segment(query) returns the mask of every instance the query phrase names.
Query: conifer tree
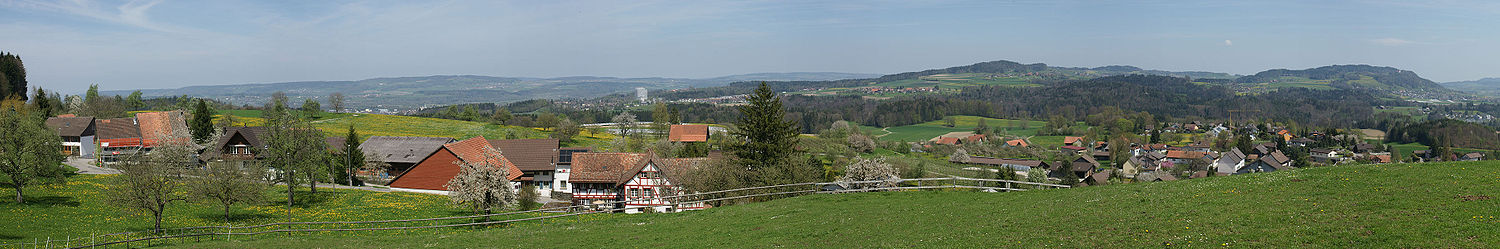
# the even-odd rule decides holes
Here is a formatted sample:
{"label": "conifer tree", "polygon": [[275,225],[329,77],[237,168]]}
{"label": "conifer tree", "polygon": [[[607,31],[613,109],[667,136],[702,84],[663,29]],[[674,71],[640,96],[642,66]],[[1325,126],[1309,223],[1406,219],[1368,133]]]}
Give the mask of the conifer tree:
{"label": "conifer tree", "polygon": [[775,163],[785,161],[792,155],[797,144],[797,122],[786,120],[785,110],[777,94],[770,89],[766,83],[762,82],[760,86],[748,97],[747,104],[739,108],[742,114],[731,134],[740,139],[739,143],[730,146],[733,155],[740,159],[752,171],[766,167]]}

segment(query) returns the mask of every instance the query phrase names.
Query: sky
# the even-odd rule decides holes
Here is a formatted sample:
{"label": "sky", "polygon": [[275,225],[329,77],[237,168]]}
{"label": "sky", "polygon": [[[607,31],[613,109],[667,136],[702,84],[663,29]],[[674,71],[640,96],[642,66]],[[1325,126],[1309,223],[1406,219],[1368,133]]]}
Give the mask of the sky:
{"label": "sky", "polygon": [[107,90],[169,88],[186,86],[462,74],[529,77],[594,76],[703,78],[758,72],[809,72],[898,73],[1000,60],[1063,66],[1131,65],[1151,69],[1251,74],[1268,69],[1300,69],[1337,64],[1367,64],[1402,68],[1439,82],[1500,76],[1500,29],[1500,1],[1127,1],[1019,0],[813,1],[250,1],[228,0],[58,1],[0,0],[0,50],[23,57],[31,86],[77,94],[93,83]]}

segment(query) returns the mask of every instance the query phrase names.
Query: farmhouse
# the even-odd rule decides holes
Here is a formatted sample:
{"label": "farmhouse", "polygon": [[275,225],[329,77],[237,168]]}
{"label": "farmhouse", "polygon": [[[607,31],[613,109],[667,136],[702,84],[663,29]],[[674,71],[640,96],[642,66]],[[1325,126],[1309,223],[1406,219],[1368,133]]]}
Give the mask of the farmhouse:
{"label": "farmhouse", "polygon": [[[563,193],[571,193],[573,187],[569,181],[572,169],[573,154],[580,153],[589,152],[590,148],[560,148],[558,153],[557,166],[554,175],[554,192]],[[552,194],[555,196],[558,194]]]}
{"label": "farmhouse", "polygon": [[1076,137],[1068,136],[1064,138],[1064,144],[1067,146],[1075,146],[1080,147],[1085,146],[1084,138],[1082,137]]}
{"label": "farmhouse", "polygon": [[1201,160],[1208,161],[1213,161],[1214,159],[1210,153],[1194,151],[1171,150],[1166,153],[1167,160],[1177,165],[1188,165],[1195,161]]}
{"label": "farmhouse", "polygon": [[140,133],[143,140],[143,146],[148,150],[158,144],[170,142],[177,143],[191,143],[191,135],[187,126],[186,119],[184,113],[180,111],[167,111],[138,113],[135,115],[140,129]]}
{"label": "farmhouse", "polygon": [[98,157],[101,162],[112,162],[116,161],[118,156],[135,153],[143,148],[142,140],[139,127],[136,118],[100,119],[96,120],[97,136],[99,147]]}
{"label": "farmhouse", "polygon": [[973,132],[952,132],[929,139],[929,142],[936,144],[949,145],[956,145],[969,143],[982,142],[985,140],[986,136],[982,134],[976,134]]}
{"label": "farmhouse", "polygon": [[522,176],[517,180],[525,184],[536,188],[545,195],[549,195],[553,189],[554,179],[553,175],[557,168],[557,160],[559,156],[559,139],[512,139],[510,140],[490,140],[489,143],[494,149],[499,150],[501,154],[523,172]]}
{"label": "farmhouse", "polygon": [[1223,153],[1221,156],[1213,165],[1218,174],[1233,174],[1241,168],[1245,166],[1245,159],[1247,156],[1237,148],[1231,148],[1231,152]]}
{"label": "farmhouse", "polygon": [[1013,139],[1015,140],[1010,140],[1005,142],[1005,145],[1009,147],[1030,147],[1030,145],[1026,140],[1022,139]]}
{"label": "farmhouse", "polygon": [[955,162],[957,163],[961,163],[983,165],[987,165],[999,167],[1007,167],[1019,171],[1026,171],[1035,168],[1047,169],[1058,163],[1050,163],[1038,160],[1020,159],[1007,159],[979,156],[968,156],[969,160],[966,162]]}
{"label": "farmhouse", "polygon": [[669,132],[669,142],[707,142],[710,135],[710,130],[708,125],[671,125]]}
{"label": "farmhouse", "polygon": [[524,174],[515,165],[504,157],[499,151],[494,149],[487,140],[482,137],[476,137],[469,139],[446,144],[391,181],[389,186],[394,189],[421,192],[437,191],[442,194],[449,190],[445,185],[460,173],[460,164],[467,163],[477,163],[501,167],[508,172],[507,179],[514,182]]}
{"label": "farmhouse", "polygon": [[[701,209],[707,207],[701,203],[682,203],[672,199],[659,198],[675,196],[685,192],[677,184],[691,171],[707,162],[709,158],[658,158],[642,153],[597,153],[581,152],[572,154],[573,166],[574,170],[570,178],[574,187],[572,191],[574,205],[593,205],[594,209],[624,208],[627,213],[641,212],[645,208],[651,208],[659,212],[671,212]],[[625,201],[623,203],[608,204],[617,201]]]}
{"label": "farmhouse", "polygon": [[86,158],[90,158],[94,157],[94,141],[96,137],[96,127],[94,117],[52,117],[45,120],[45,125],[57,132],[62,139],[62,153],[69,156],[76,156]]}
{"label": "farmhouse", "polygon": [[407,137],[373,136],[364,141],[359,147],[361,151],[374,157],[367,157],[365,160],[383,162],[390,165],[386,172],[376,172],[377,176],[384,178],[401,174],[437,151],[445,144],[454,142],[456,139],[441,137]]}
{"label": "farmhouse", "polygon": [[1280,170],[1292,169],[1292,161],[1279,151],[1275,151],[1265,156],[1260,156],[1245,166],[1240,168],[1235,171],[1235,174],[1239,174],[1261,172],[1272,172]]}
{"label": "farmhouse", "polygon": [[[1080,156],[1071,161],[1060,163],[1049,168],[1049,172],[1048,176],[1054,178],[1063,178],[1064,174],[1071,173],[1078,179],[1082,179],[1087,177],[1093,173],[1095,169],[1099,168],[1100,164],[1091,156]],[[1071,172],[1061,172],[1062,164],[1071,164]]]}
{"label": "farmhouse", "polygon": [[206,161],[225,160],[251,160],[263,158],[259,153],[264,152],[267,147],[265,140],[267,137],[269,129],[266,127],[229,127],[224,130],[224,135],[212,145],[207,148],[202,154],[201,158]]}

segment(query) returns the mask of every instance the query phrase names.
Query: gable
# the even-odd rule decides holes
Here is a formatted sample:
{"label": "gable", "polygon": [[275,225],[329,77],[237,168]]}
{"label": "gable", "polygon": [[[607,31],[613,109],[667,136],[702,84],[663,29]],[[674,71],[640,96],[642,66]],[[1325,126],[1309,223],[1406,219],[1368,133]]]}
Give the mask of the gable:
{"label": "gable", "polygon": [[460,161],[457,155],[445,148],[441,148],[412,167],[394,178],[389,185],[390,187],[401,188],[439,190],[447,191],[445,184],[455,177],[460,172],[460,167],[457,163]]}

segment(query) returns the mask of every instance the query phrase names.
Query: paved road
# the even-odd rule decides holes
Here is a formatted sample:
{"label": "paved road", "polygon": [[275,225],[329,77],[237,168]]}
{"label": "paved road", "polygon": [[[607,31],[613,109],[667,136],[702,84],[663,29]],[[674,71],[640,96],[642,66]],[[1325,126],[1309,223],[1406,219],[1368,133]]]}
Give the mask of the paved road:
{"label": "paved road", "polygon": [[98,167],[91,164],[92,159],[76,158],[71,158],[71,157],[64,162],[68,165],[80,169],[75,173],[82,174],[120,174],[119,170],[115,169]]}

